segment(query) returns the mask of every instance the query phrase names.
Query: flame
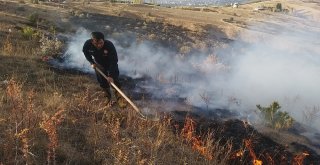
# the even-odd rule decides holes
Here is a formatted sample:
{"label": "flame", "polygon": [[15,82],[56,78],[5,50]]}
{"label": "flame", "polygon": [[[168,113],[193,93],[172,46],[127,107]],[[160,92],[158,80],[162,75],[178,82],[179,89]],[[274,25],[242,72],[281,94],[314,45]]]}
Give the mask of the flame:
{"label": "flame", "polygon": [[252,147],[252,143],[250,139],[249,140],[245,140],[245,145],[248,150],[249,150],[250,154],[253,159],[253,164],[256,165],[262,165],[263,162],[262,161],[257,159],[256,154],[255,155],[254,151]]}
{"label": "flame", "polygon": [[243,151],[242,150],[238,151],[235,155],[237,157],[242,157],[243,155]]}
{"label": "flame", "polygon": [[244,149],[243,151],[242,149],[232,154],[232,157],[231,155],[230,159],[234,159],[241,158],[244,154]]}
{"label": "flame", "polygon": [[208,148],[204,146],[204,142],[198,137],[194,135],[195,133],[195,123],[190,117],[186,117],[184,126],[181,132],[181,135],[187,142],[192,144],[192,149],[197,151],[207,159],[210,160],[213,158],[211,153],[208,149]]}
{"label": "flame", "polygon": [[195,123],[190,117],[186,117],[184,126],[181,133],[182,137],[183,137],[189,142],[191,141],[195,130],[194,127]]}
{"label": "flame", "polygon": [[304,160],[308,155],[309,157],[309,153],[305,151],[305,152],[302,153],[298,155],[294,156],[293,161],[294,159],[293,165],[302,165]]}
{"label": "flame", "polygon": [[255,160],[253,161],[254,165],[262,165],[263,164],[261,160]]}

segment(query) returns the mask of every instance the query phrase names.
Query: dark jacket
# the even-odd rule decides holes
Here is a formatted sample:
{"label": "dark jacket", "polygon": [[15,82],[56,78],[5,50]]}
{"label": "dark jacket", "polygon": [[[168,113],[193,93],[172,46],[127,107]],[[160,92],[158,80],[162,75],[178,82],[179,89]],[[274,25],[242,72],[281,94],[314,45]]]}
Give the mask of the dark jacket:
{"label": "dark jacket", "polygon": [[115,48],[112,42],[108,40],[105,40],[104,45],[99,51],[92,43],[92,39],[88,39],[84,44],[83,48],[83,52],[86,58],[91,64],[95,64],[95,63],[103,67],[104,72],[108,74],[110,74],[111,77],[117,77],[119,76],[118,61],[117,53]]}

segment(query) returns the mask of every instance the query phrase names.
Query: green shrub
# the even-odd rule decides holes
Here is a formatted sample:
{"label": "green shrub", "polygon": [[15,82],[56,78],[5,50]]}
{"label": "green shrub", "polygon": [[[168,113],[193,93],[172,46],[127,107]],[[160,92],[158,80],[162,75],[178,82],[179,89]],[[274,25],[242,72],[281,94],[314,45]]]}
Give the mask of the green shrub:
{"label": "green shrub", "polygon": [[282,4],[281,3],[277,3],[276,6],[276,10],[277,12],[281,12],[282,10]]}
{"label": "green shrub", "polygon": [[33,28],[31,27],[30,27],[26,26],[28,27],[23,27],[22,31],[22,35],[23,37],[28,39],[32,39],[32,37],[35,32]]}
{"label": "green shrub", "polygon": [[288,128],[292,127],[294,119],[293,121],[293,118],[286,112],[282,112],[280,111],[275,114],[273,122],[273,126],[275,129]]}
{"label": "green shrub", "polygon": [[33,24],[35,25],[38,21],[39,19],[39,14],[36,12],[34,12],[28,16],[29,21]]}
{"label": "green shrub", "polygon": [[259,105],[257,105],[257,107],[260,111],[262,116],[269,126],[270,126],[275,129],[284,129],[292,127],[294,120],[287,112],[282,112],[278,110],[281,108],[281,107],[278,102],[274,102],[268,107],[262,107]]}

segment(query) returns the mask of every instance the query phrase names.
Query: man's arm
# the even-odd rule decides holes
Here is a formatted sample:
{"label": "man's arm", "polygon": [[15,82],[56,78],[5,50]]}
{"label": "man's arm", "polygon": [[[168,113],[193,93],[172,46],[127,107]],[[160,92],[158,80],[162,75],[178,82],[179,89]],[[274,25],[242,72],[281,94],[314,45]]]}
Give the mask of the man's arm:
{"label": "man's arm", "polygon": [[90,63],[91,65],[95,64],[94,59],[93,61],[92,55],[89,53],[90,41],[91,40],[87,40],[84,45],[82,50],[86,58]]}

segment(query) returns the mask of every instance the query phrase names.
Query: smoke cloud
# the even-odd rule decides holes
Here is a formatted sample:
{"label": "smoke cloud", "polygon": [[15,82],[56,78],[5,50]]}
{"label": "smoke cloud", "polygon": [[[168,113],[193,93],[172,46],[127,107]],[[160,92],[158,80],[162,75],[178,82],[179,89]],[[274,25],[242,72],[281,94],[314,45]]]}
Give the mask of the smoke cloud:
{"label": "smoke cloud", "polygon": [[[157,80],[164,85],[171,84],[177,84],[181,87],[172,92],[180,97],[185,98],[193,105],[198,106],[209,107],[209,109],[222,108],[236,111],[249,118],[255,114],[252,111],[256,110],[256,105],[268,106],[274,101],[278,101],[282,107],[281,111],[286,111],[296,120],[303,123],[307,123],[308,117],[303,114],[307,114],[313,110],[319,110],[320,90],[320,67],[319,42],[317,37],[320,36],[320,26],[313,24],[311,29],[306,27],[310,22],[305,21],[303,26],[297,26],[293,23],[287,23],[283,25],[281,23],[253,25],[246,31],[239,35],[239,42],[236,42],[225,49],[218,50],[212,54],[196,54],[185,56],[178,54],[163,47],[156,46],[151,42],[133,42],[127,46],[123,46],[116,39],[108,38],[113,41],[118,52],[120,73],[136,78],[146,75],[151,77]],[[85,58],[82,52],[83,43],[90,37],[88,30],[80,29],[70,40],[68,49],[65,55],[65,62],[58,65],[70,68],[77,69],[87,72],[93,72]],[[312,122],[308,122],[315,129],[320,124],[320,118],[314,117]],[[318,116],[320,112],[314,114]]]}
{"label": "smoke cloud", "polygon": [[[292,22],[279,24],[277,25],[282,27],[277,29],[277,31],[272,31],[272,35],[264,33],[257,33],[247,32],[242,35],[247,36],[251,35],[259,39],[245,45],[237,43],[231,47],[239,51],[241,55],[236,55],[231,62],[232,69],[225,89],[229,94],[234,93],[235,97],[240,99],[242,103],[246,105],[245,107],[254,108],[254,105],[259,104],[266,106],[273,101],[278,101],[282,107],[281,111],[286,111],[295,118],[299,122],[311,124],[315,129],[320,123],[319,118],[315,117],[313,123],[310,122],[310,111],[315,110],[319,112],[312,115],[320,115],[320,108],[319,103],[320,97],[319,93],[320,89],[319,85],[320,81],[319,70],[320,72],[320,50],[317,36],[320,36],[320,31],[312,28],[308,28],[308,23],[312,23],[313,27],[320,26],[311,21],[303,20],[306,26],[298,26]],[[267,24],[254,27],[263,31],[272,28],[272,24]]]}
{"label": "smoke cloud", "polygon": [[69,37],[70,41],[66,44],[68,44],[66,51],[63,56],[63,62],[53,61],[53,65],[54,65],[61,68],[74,69],[82,71],[88,73],[94,72],[90,65],[90,63],[86,61],[86,59],[82,51],[82,47],[85,41],[90,38],[90,34],[86,29],[82,28],[81,27],[74,35]]}

